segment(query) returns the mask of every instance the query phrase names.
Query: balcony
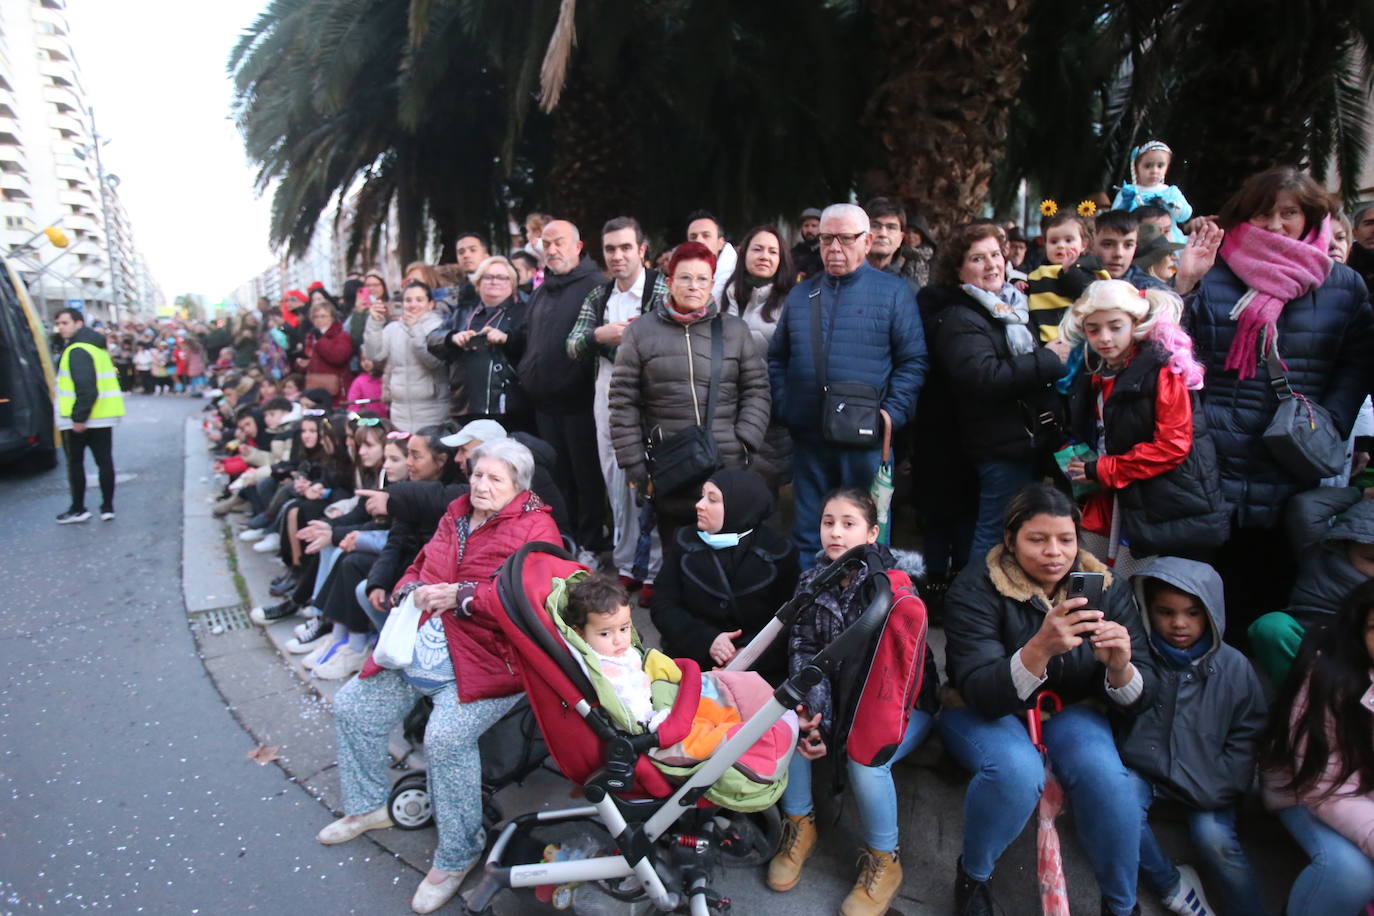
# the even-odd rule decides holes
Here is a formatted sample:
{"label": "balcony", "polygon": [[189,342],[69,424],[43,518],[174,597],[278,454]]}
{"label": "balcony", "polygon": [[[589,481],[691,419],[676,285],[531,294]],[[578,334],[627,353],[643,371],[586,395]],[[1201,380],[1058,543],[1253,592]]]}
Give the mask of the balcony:
{"label": "balcony", "polygon": [[6,117],[0,116],[0,134],[8,134],[16,138],[21,137],[22,133],[20,130],[17,119],[13,117]]}
{"label": "balcony", "polygon": [[21,169],[27,168],[28,159],[23,147],[17,144],[0,142],[0,169],[6,169],[5,163],[12,163]]}
{"label": "balcony", "polygon": [[92,215],[66,213],[61,224],[66,228],[85,231],[88,235],[99,235],[103,240],[103,234],[100,233],[98,223]]}
{"label": "balcony", "polygon": [[59,61],[48,59],[38,61],[38,72],[51,80],[60,81],[59,85],[63,84],[80,89],[79,79],[76,74],[75,69],[71,61]]}
{"label": "balcony", "polygon": [[37,23],[46,23],[56,27],[62,35],[69,33],[70,29],[66,18],[60,10],[40,5],[34,5],[31,10],[32,19]]}
{"label": "balcony", "polygon": [[[54,165],[54,173],[58,180],[63,182],[70,181],[78,181],[88,188],[94,186],[94,177],[86,166],[73,166],[59,163]],[[0,147],[0,162],[4,159],[4,147]]]}
{"label": "balcony", "polygon": [[[98,199],[90,192],[77,189],[63,188],[58,191],[58,201],[64,205],[82,207],[89,210],[96,210],[99,205]],[[4,186],[1,179],[0,186]]]}
{"label": "balcony", "polygon": [[[48,115],[47,122],[50,128],[71,132],[82,138],[87,137],[87,131],[83,120],[74,114],[59,114],[55,112]],[[0,125],[5,119],[0,116]],[[1,125],[0,130],[4,129]]]}
{"label": "balcony", "polygon": [[42,94],[45,101],[54,104],[64,104],[79,111],[83,107],[81,101],[71,87],[49,85],[42,88]]}
{"label": "balcony", "polygon": [[9,191],[23,191],[26,195],[32,190],[28,175],[21,171],[0,171],[0,188]]}
{"label": "balcony", "polygon": [[74,56],[70,43],[65,35],[36,33],[34,37],[36,45],[41,49],[48,52],[48,58],[52,61],[72,61]]}

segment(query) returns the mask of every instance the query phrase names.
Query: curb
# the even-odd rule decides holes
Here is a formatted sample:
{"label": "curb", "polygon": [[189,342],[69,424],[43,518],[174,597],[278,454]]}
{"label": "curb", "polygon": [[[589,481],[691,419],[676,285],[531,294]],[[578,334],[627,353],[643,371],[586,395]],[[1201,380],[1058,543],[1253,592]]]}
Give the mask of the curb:
{"label": "curb", "polygon": [[[271,557],[236,549],[239,527],[211,513],[212,464],[196,417],[186,421],[183,491],[182,588],[186,600],[188,623],[207,674],[235,720],[251,738],[245,753],[260,745],[275,748],[279,756],[273,761],[288,779],[313,797],[333,817],[341,812],[330,699],[347,680],[323,682],[313,678],[284,647],[300,618],[290,617],[266,627],[255,626],[248,617],[248,608],[269,598],[267,589],[276,563]],[[364,838],[423,874],[428,871],[433,851],[433,831],[370,831]],[[390,751],[397,760],[410,748],[397,734],[392,737]]]}

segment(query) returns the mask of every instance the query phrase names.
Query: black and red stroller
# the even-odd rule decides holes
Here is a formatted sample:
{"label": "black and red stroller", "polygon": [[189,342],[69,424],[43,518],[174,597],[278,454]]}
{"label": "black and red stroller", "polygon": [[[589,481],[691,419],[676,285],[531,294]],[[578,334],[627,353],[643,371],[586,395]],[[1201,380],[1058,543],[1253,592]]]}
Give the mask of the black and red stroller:
{"label": "black and red stroller", "polygon": [[[910,710],[920,687],[926,625],[925,608],[903,572],[871,574],[871,599],[862,617],[776,690],[688,775],[662,770],[650,753],[677,742],[699,694],[700,671],[691,661],[677,660],[685,675],[669,716],[654,732],[633,734],[617,726],[598,700],[598,693],[546,606],[563,581],[584,569],[554,544],[527,543],[504,565],[488,598],[500,602],[502,628],[522,661],[522,679],[536,719],[561,773],[580,787],[586,805],[534,812],[514,818],[501,830],[486,860],[483,878],[465,901],[470,914],[490,913],[492,900],[503,889],[587,883],[620,900],[648,899],[659,912],[686,910],[697,916],[728,911],[729,901],[707,885],[719,865],[762,865],[775,853],[781,833],[775,807],[743,816],[707,797],[723,777],[790,717],[810,687],[846,660],[870,660],[856,680],[875,689],[854,691],[851,702],[862,705],[881,694]],[[779,611],[772,622],[732,660],[725,672],[743,672],[823,589],[870,556],[861,547],[841,557]],[[534,832],[577,823],[598,828],[597,855],[572,861],[530,861],[544,845]],[[860,753],[879,759],[897,745],[881,735]],[[788,755],[796,743],[793,720],[790,742],[778,763],[784,785]],[[885,651],[886,644],[904,640],[902,652]]]}

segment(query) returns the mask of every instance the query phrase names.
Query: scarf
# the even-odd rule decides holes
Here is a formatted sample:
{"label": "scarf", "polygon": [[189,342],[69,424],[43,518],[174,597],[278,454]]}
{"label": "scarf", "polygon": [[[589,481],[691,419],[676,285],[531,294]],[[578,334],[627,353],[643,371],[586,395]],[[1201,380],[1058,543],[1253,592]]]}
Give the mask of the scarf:
{"label": "scarf", "polygon": [[1259,359],[1277,349],[1277,320],[1286,303],[1319,287],[1331,272],[1333,261],[1326,255],[1331,233],[1329,216],[1302,240],[1294,240],[1244,222],[1228,230],[1219,254],[1248,288],[1229,314],[1238,326],[1223,368],[1236,370],[1240,379],[1254,377]]}
{"label": "scarf", "polygon": [[1190,667],[1211,649],[1213,642],[1213,636],[1209,628],[1189,649],[1179,649],[1169,644],[1159,633],[1152,631],[1150,635],[1150,641],[1155,652],[1168,667],[1177,670],[1184,670]]}
{"label": "scarf", "polygon": [[710,310],[710,303],[697,310],[685,313],[678,310],[675,303],[670,300],[665,305],[666,312],[672,321],[684,325],[689,325],[704,318]]}
{"label": "scarf", "polygon": [[1028,327],[1029,314],[1026,296],[1013,285],[1006,283],[999,294],[994,294],[970,284],[963,284],[961,288],[980,305],[996,320],[1004,324],[1007,342],[1014,356],[1034,352],[1037,342]]}

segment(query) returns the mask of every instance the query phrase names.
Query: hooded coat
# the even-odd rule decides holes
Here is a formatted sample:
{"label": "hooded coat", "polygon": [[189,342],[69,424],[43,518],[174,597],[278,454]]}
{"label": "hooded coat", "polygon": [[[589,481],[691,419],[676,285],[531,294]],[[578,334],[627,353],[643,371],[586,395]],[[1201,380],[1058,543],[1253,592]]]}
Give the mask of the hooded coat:
{"label": "hooded coat", "polygon": [[1349,563],[1346,550],[1349,543],[1374,544],[1374,501],[1364,500],[1362,490],[1355,487],[1338,488],[1322,487],[1296,495],[1290,502],[1288,513],[1288,530],[1294,549],[1300,556],[1298,573],[1291,591],[1286,611],[1306,627],[1337,612],[1344,597],[1356,586],[1369,580]]}
{"label": "hooded coat", "polygon": [[[1151,639],[1149,643],[1158,676],[1154,698],[1124,729],[1118,740],[1122,761],[1150,782],[1165,795],[1194,809],[1215,810],[1235,804],[1253,785],[1259,745],[1266,723],[1267,706],[1261,684],[1250,662],[1240,651],[1222,641],[1225,621],[1222,579],[1210,565],[1174,557],[1163,557],[1132,577],[1140,607],[1146,608],[1144,584],[1150,578],[1197,597],[1205,609],[1212,646],[1186,669],[1172,666]],[[1150,634],[1149,613],[1141,612],[1142,626]]]}
{"label": "hooded coat", "polygon": [[[706,669],[717,666],[708,653],[712,642],[722,632],[744,631],[733,643],[742,649],[771,620],[778,608],[792,597],[800,571],[797,550],[788,539],[763,523],[773,510],[773,500],[765,481],[753,471],[723,468],[709,479],[722,490],[724,509],[723,533],[744,534],[737,546],[715,550],[702,541],[694,527],[684,527],[677,531],[677,551],[670,556],[655,580],[650,616],[661,634],[664,652],[672,657],[690,658]],[[787,633],[780,633],[753,668],[775,686],[787,675]]]}
{"label": "hooded coat", "polygon": [[[617,461],[631,480],[646,480],[645,441],[650,435],[667,437],[691,426],[708,422],[704,415],[710,388],[713,319],[719,314],[719,307],[713,300],[701,316],[684,325],[669,315],[669,304],[663,303],[629,325],[618,349],[609,391],[610,428]],[[715,415],[709,419],[709,427],[725,465],[742,468],[763,443],[771,409],[767,368],[746,324],[734,315],[721,316],[724,347]]]}
{"label": "hooded coat", "polygon": [[[1053,596],[1048,596],[1026,575],[1006,548],[1000,544],[988,552],[984,563],[971,562],[958,576],[947,593],[945,608],[946,656],[949,680],[969,708],[988,719],[1022,713],[1030,703],[1017,696],[1009,659],[1038,632],[1051,608],[1067,598],[1064,586]],[[1105,619],[1125,625],[1131,636],[1131,661],[1143,679],[1143,691],[1132,705],[1124,707],[1106,695],[1106,667],[1098,661],[1088,640],[1049,661],[1044,689],[1055,690],[1066,706],[1086,700],[1101,700],[1107,708],[1130,716],[1152,704],[1157,676],[1140,617],[1127,584],[1113,578],[1102,563],[1086,551],[1080,550],[1074,570],[1107,573],[1102,605]]]}

